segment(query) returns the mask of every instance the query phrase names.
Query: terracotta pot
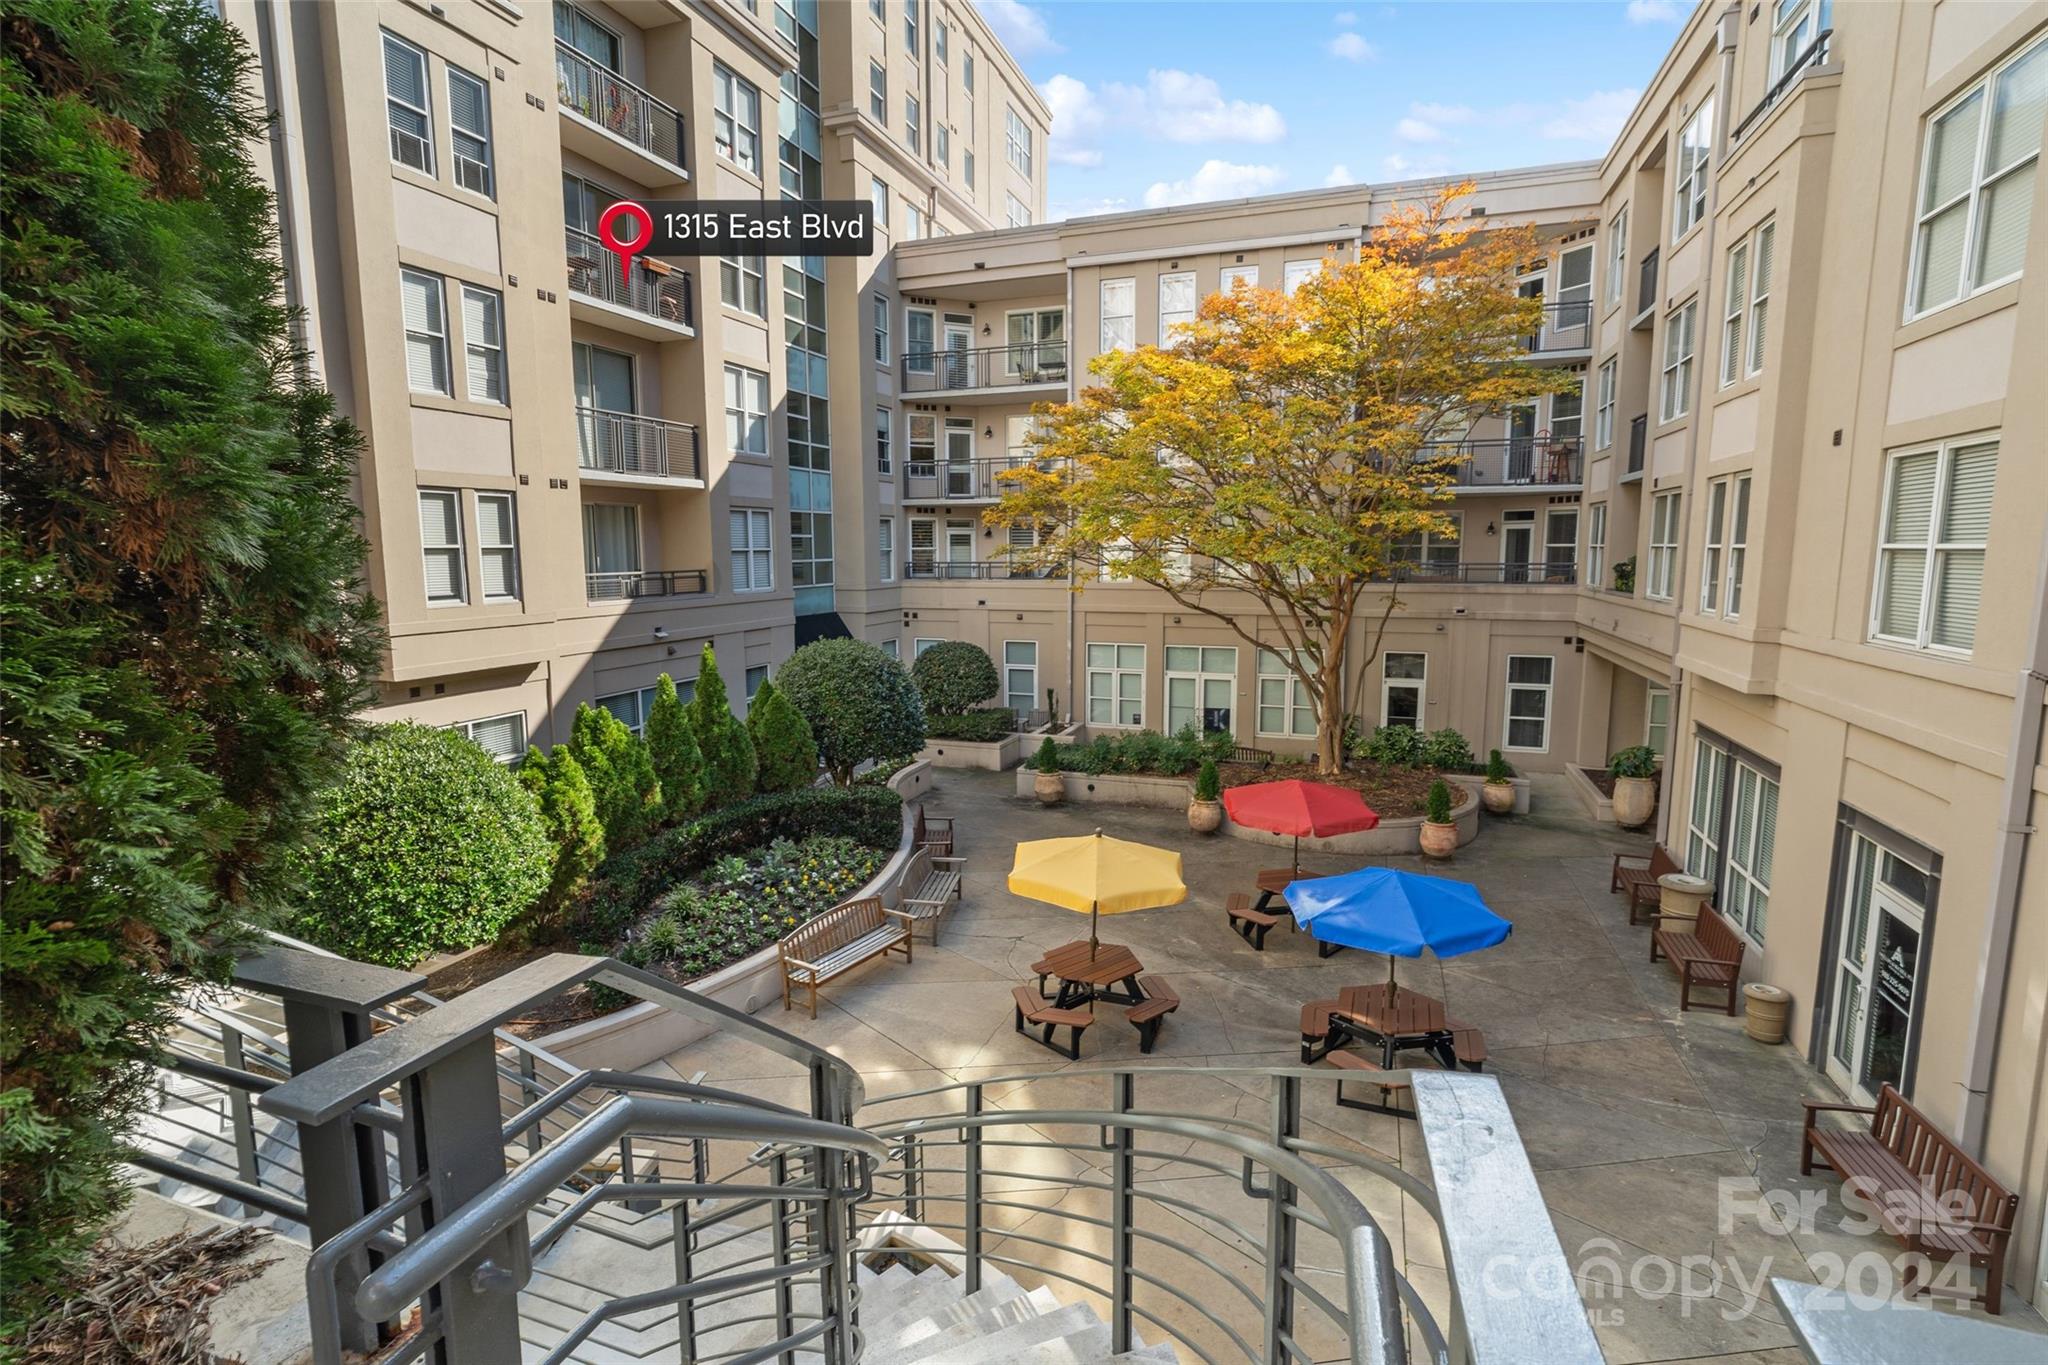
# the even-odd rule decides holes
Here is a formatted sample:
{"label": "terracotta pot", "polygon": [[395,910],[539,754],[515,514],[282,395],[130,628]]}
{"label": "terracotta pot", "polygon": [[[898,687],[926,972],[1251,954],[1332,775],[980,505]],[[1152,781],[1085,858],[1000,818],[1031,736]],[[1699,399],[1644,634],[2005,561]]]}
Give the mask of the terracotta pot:
{"label": "terracotta pot", "polygon": [[1515,800],[1515,790],[1510,783],[1487,783],[1482,784],[1482,800],[1486,810],[1494,814],[1507,814],[1512,811]]}
{"label": "terracotta pot", "polygon": [[1206,834],[1215,832],[1220,828],[1222,817],[1222,803],[1216,800],[1191,799],[1187,814],[1189,826],[1194,832]]}
{"label": "terracotta pot", "polygon": [[1626,828],[1638,828],[1648,823],[1656,810],[1656,785],[1653,779],[1630,777],[1616,777],[1614,781],[1612,808],[1616,822]]}
{"label": "terracotta pot", "polygon": [[1448,859],[1454,854],[1459,839],[1456,822],[1437,823],[1425,820],[1420,827],[1420,851],[1426,856],[1437,859]]}
{"label": "terracotta pot", "polygon": [[1034,775],[1034,793],[1040,804],[1053,805],[1063,802],[1065,795],[1063,775],[1058,772],[1039,771]]}

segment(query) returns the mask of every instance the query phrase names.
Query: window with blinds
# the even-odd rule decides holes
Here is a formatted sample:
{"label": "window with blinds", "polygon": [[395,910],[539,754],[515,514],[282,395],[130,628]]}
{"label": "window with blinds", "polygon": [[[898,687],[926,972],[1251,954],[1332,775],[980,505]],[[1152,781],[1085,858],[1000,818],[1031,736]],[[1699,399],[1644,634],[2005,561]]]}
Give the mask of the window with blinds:
{"label": "window with blinds", "polygon": [[1685,416],[1689,411],[1695,353],[1695,332],[1698,304],[1697,298],[1666,317],[1660,397],[1660,421],[1669,422]]}
{"label": "window with blinds", "polygon": [[1086,684],[1089,724],[1134,729],[1142,724],[1144,679],[1146,648],[1143,644],[1103,643],[1090,642],[1086,647]]}
{"label": "window with blinds", "polygon": [[385,31],[382,35],[391,160],[430,176],[435,174],[427,58],[423,50]]}
{"label": "window with blinds", "polygon": [[420,490],[418,497],[426,598],[430,604],[458,604],[464,601],[464,555],[462,541],[459,501],[456,492],[445,490]]}
{"label": "window with blinds", "polygon": [[1998,440],[1974,438],[1895,454],[1888,465],[1871,626],[1873,640],[1913,648],[1968,653],[1974,646],[1996,473]]}
{"label": "window with blinds", "polygon": [[501,764],[514,764],[524,757],[527,745],[525,713],[519,712],[505,715],[458,723],[450,727],[475,743]]}
{"label": "window with blinds", "polygon": [[519,594],[514,494],[479,492],[475,495],[481,596],[487,601],[516,599]]}
{"label": "window with blinds", "polygon": [[1674,595],[1676,578],[1675,574],[1680,502],[1680,492],[1673,491],[1656,495],[1652,503],[1648,569],[1644,584],[1644,595],[1649,598],[1669,601]]}
{"label": "window with blinds", "polygon": [[1196,306],[1195,276],[1193,272],[1176,272],[1160,276],[1158,281],[1160,344],[1168,347],[1179,339],[1180,333],[1194,321]]}
{"label": "window with blinds", "polygon": [[1131,279],[1102,280],[1100,287],[1101,339],[1100,349],[1104,352],[1133,349],[1135,345],[1135,281]]}
{"label": "window with blinds", "polygon": [[1552,656],[1510,655],[1507,660],[1506,712],[1503,748],[1528,751],[1547,751],[1555,662]]}
{"label": "window with blinds", "polygon": [[1596,590],[1605,586],[1606,548],[1608,513],[1608,503],[1593,504],[1589,509],[1586,551],[1585,582]]}
{"label": "window with blinds", "polygon": [[1768,908],[1779,790],[1777,781],[1739,760],[1734,766],[1734,789],[1725,874],[1718,882],[1717,905],[1736,927],[1759,946],[1764,940]]}
{"label": "window with blinds", "polygon": [[1746,241],[1738,243],[1729,250],[1724,285],[1724,319],[1721,352],[1720,384],[1725,387],[1740,377],[1743,354],[1743,331],[1747,313],[1749,245]]}
{"label": "window with blinds", "polygon": [[1724,387],[1762,370],[1776,224],[1768,221],[1730,249],[1724,285],[1724,320],[1721,353],[1720,383]]}
{"label": "window with blinds", "polygon": [[642,543],[639,508],[630,504],[587,503],[583,507],[583,528],[588,597],[595,600],[623,597],[631,593],[642,571]]}
{"label": "window with blinds", "polygon": [[464,342],[466,359],[466,392],[471,401],[503,404],[505,400],[504,340],[502,330],[502,299],[497,291],[466,284],[462,286]]}
{"label": "window with blinds", "polygon": [[1688,817],[1685,869],[1690,875],[1716,881],[1718,877],[1723,834],[1729,755],[1727,751],[1703,738],[1696,737],[1692,786]]}
{"label": "window with blinds", "polygon": [[1924,147],[1907,317],[1926,313],[2018,276],[2022,272],[2048,100],[2048,39],[2043,39],[2004,63],[1929,119]]}
{"label": "window with blinds", "polygon": [[895,580],[894,555],[894,519],[885,517],[878,520],[877,547],[879,563],[879,579],[883,582],[891,582]]}
{"label": "window with blinds", "polygon": [[1290,670],[1280,654],[1275,651],[1260,649],[1257,656],[1257,733],[1264,736],[1309,737],[1316,733],[1316,707],[1306,684]]}
{"label": "window with blinds", "polygon": [[451,64],[447,69],[454,176],[458,185],[487,198],[494,197],[492,141],[487,87],[481,79]]}
{"label": "window with blinds", "polygon": [[1767,221],[1757,229],[1754,241],[1750,305],[1748,350],[1745,361],[1745,374],[1752,375],[1762,372],[1775,244],[1775,222]]}
{"label": "window with blinds", "polygon": [[450,391],[443,279],[438,275],[407,269],[401,271],[401,293],[408,381],[411,391],[447,395]]}
{"label": "window with blinds", "polygon": [[732,589],[735,593],[772,590],[773,579],[770,511],[757,509],[731,509],[729,520]]}
{"label": "window with blinds", "polygon": [[1624,204],[1610,221],[1605,286],[1605,302],[1610,305],[1618,303],[1623,296],[1627,275],[1628,207]]}
{"label": "window with blinds", "polygon": [[1706,205],[1713,132],[1714,98],[1710,93],[1680,133],[1676,162],[1673,217],[1673,242],[1680,240],[1703,216]]}
{"label": "window with blinds", "polygon": [[1699,609],[1702,615],[1716,615],[1720,608],[1725,529],[1728,512],[1729,479],[1719,479],[1709,485],[1705,534],[1702,546],[1702,564],[1700,578],[1701,597]]}

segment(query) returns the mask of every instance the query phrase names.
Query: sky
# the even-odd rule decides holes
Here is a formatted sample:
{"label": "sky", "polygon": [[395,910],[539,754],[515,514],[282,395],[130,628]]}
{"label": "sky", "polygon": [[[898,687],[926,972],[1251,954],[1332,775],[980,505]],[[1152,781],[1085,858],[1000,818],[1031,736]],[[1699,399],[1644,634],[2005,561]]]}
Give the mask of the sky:
{"label": "sky", "polygon": [[1280,192],[1595,158],[1604,153],[1691,9],[1688,0],[1616,0],[1612,3],[1454,3],[1449,0],[1395,4],[1305,0],[975,0],[1053,110],[1048,219]]}

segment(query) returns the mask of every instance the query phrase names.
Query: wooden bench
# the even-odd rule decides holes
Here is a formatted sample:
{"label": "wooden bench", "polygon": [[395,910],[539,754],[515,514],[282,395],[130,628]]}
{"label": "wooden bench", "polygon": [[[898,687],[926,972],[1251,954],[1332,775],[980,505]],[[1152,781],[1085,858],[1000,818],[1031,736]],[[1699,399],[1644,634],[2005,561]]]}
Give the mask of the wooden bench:
{"label": "wooden bench", "polygon": [[816,1019],[818,986],[872,958],[899,951],[908,963],[912,958],[911,917],[900,911],[886,909],[879,898],[867,897],[838,905],[791,931],[779,941],[785,1011],[792,1007],[792,990],[799,987],[808,990],[810,1016]]}
{"label": "wooden bench", "polygon": [[925,844],[914,851],[899,881],[899,911],[908,916],[911,921],[928,925],[932,944],[937,945],[940,922],[947,909],[961,898],[964,859],[937,855],[931,846]]}
{"label": "wooden bench", "polygon": [[[1013,988],[1016,1032],[1025,1033],[1027,1024],[1044,1028],[1040,1041],[1049,1048],[1062,1052],[1071,1059],[1078,1060],[1081,1033],[1094,1022],[1094,1016],[1087,1010],[1058,1007],[1044,999],[1028,984]],[[1055,1030],[1063,1025],[1072,1029],[1070,1047],[1061,1050],[1054,1040]]]}
{"label": "wooden bench", "polygon": [[1667,956],[1681,973],[1681,1012],[1691,1008],[1690,991],[1699,986],[1717,987],[1725,992],[1725,1012],[1732,1017],[1736,1011],[1739,972],[1744,952],[1743,942],[1711,906],[1702,905],[1690,931],[1661,928],[1665,916],[1652,915],[1651,962]]}
{"label": "wooden bench", "polygon": [[1613,858],[1610,890],[1626,894],[1631,926],[1641,922],[1639,912],[1646,909],[1654,913],[1661,896],[1659,877],[1684,870],[1680,865],[1662,846],[1655,846],[1646,861],[1638,855],[1615,854]]}
{"label": "wooden bench", "polygon": [[1271,766],[1276,755],[1271,751],[1245,746],[1236,746],[1230,752],[1228,761],[1236,763],[1254,765],[1262,768]]}
{"label": "wooden bench", "polygon": [[1127,1018],[1139,1031],[1141,1053],[1147,1054],[1151,1052],[1166,1015],[1177,1011],[1180,1001],[1177,993],[1164,978],[1155,976],[1140,977],[1140,986],[1145,998],[1143,1002],[1128,1009]]}
{"label": "wooden bench", "polygon": [[1310,1065],[1321,1058],[1327,1050],[1332,1016],[1341,1010],[1341,1003],[1335,999],[1321,999],[1308,1002],[1301,1008],[1300,1021],[1302,1065]]}
{"label": "wooden bench", "polygon": [[[1334,1097],[1338,1105],[1412,1119],[1416,1116],[1413,1107],[1402,1108],[1392,1103],[1395,1093],[1408,1094],[1412,1088],[1407,1081],[1373,1081],[1380,1093],[1380,1101],[1375,1102],[1347,1097],[1344,1092],[1344,1082],[1339,1080]],[[1378,1062],[1361,1054],[1342,1050],[1335,1050],[1326,1054],[1325,1060],[1340,1070],[1376,1073],[1383,1072]]]}
{"label": "wooden bench", "polygon": [[935,857],[950,858],[953,854],[953,821],[952,817],[928,816],[920,803],[916,809],[914,820],[913,843],[915,847],[930,847]]}
{"label": "wooden bench", "polygon": [[1487,1058],[1483,1033],[1478,1029],[1450,1020],[1453,1053],[1459,1065],[1470,1071],[1481,1071]]}
{"label": "wooden bench", "polygon": [[1253,907],[1250,895],[1241,891],[1228,894],[1226,905],[1227,922],[1236,933],[1258,951],[1263,951],[1266,934],[1280,922],[1280,916]]}
{"label": "wooden bench", "polygon": [[[1800,1171],[1811,1175],[1817,1160],[1874,1205],[1879,1223],[1911,1252],[1947,1263],[1964,1258],[1966,1298],[1969,1269],[1985,1268],[1984,1308],[1991,1315],[2000,1313],[2005,1256],[2017,1212],[2018,1196],[2006,1190],[1887,1082],[1873,1108],[1805,1100]],[[1869,1129],[1821,1126],[1816,1115],[1828,1111],[1871,1115]],[[1918,1266],[1910,1264],[1904,1273],[1904,1291],[1909,1298],[1915,1293]]]}

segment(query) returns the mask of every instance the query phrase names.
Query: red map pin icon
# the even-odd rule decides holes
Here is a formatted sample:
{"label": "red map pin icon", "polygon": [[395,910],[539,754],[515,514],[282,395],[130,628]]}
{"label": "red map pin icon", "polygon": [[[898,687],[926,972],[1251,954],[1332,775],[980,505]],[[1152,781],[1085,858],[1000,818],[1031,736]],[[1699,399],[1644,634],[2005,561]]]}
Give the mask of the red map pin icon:
{"label": "red map pin icon", "polygon": [[[619,201],[606,208],[599,217],[597,225],[599,238],[603,246],[617,254],[621,258],[622,270],[629,271],[632,258],[649,244],[652,234],[652,219],[648,211],[637,202]],[[622,220],[633,224],[633,235],[628,239],[622,238],[619,230]]]}

